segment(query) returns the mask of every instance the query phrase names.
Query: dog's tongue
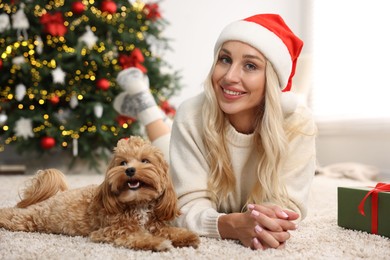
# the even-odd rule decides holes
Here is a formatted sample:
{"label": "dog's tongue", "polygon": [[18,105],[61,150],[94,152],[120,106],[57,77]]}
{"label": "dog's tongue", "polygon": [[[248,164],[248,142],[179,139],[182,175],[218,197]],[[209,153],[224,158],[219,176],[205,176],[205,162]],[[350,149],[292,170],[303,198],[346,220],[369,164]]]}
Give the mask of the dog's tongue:
{"label": "dog's tongue", "polygon": [[140,182],[138,181],[131,181],[133,182],[129,182],[128,185],[130,189],[136,189],[140,186]]}

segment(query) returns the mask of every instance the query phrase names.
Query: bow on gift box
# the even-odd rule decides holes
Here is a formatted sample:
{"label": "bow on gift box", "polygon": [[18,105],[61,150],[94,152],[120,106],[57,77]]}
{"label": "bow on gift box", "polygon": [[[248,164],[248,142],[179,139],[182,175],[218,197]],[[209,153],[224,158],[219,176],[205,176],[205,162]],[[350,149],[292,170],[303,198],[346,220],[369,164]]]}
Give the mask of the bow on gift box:
{"label": "bow on gift box", "polygon": [[41,16],[40,21],[44,26],[44,30],[48,33],[53,36],[63,36],[66,34],[67,30],[66,26],[64,24],[64,20],[62,14],[63,13],[57,12],[54,15],[47,13]]}
{"label": "bow on gift box", "polygon": [[378,233],[378,193],[381,192],[390,192],[390,184],[382,183],[378,183],[372,190],[367,193],[358,206],[359,212],[361,215],[365,216],[364,207],[365,202],[367,198],[371,195],[371,200],[372,204],[371,211],[371,233],[376,234]]}
{"label": "bow on gift box", "polygon": [[123,55],[123,54],[119,56],[119,62],[121,65],[123,69],[125,69],[131,67],[135,67],[139,69],[144,73],[148,72],[147,71],[147,70],[142,64],[144,61],[145,60],[143,55],[140,49],[139,48],[135,48],[131,53],[130,55]]}

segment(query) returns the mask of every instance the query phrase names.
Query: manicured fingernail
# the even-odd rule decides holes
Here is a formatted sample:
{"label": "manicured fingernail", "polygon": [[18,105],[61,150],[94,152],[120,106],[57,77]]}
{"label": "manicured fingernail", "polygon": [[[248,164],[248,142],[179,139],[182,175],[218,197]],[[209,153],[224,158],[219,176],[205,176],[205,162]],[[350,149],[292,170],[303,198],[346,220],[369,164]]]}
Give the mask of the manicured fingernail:
{"label": "manicured fingernail", "polygon": [[255,238],[257,237],[253,238],[253,243],[256,249],[263,249],[262,245],[261,244],[257,238]]}
{"label": "manicured fingernail", "polygon": [[248,204],[247,208],[248,206],[248,210],[249,208],[250,210],[254,209],[254,205],[252,204]]}
{"label": "manicured fingernail", "polygon": [[255,216],[259,216],[260,214],[258,211],[254,210],[252,210],[251,214]]}
{"label": "manicured fingernail", "polygon": [[288,218],[288,214],[283,211],[281,212],[283,213],[281,213],[283,217],[287,219]]}
{"label": "manicured fingernail", "polygon": [[258,233],[262,232],[263,229],[258,225],[255,226],[255,231]]}
{"label": "manicured fingernail", "polygon": [[296,229],[300,228],[299,227],[296,223],[295,228]]}

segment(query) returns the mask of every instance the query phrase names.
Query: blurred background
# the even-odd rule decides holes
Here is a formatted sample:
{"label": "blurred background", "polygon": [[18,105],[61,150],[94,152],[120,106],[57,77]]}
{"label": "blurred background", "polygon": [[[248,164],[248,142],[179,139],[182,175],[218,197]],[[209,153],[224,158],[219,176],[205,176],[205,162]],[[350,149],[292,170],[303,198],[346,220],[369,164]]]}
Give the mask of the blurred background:
{"label": "blurred background", "polygon": [[[279,13],[291,28],[305,43],[293,83],[293,89],[312,110],[319,128],[317,143],[318,162],[320,166],[349,162],[371,165],[378,168],[382,174],[390,175],[390,104],[386,95],[390,86],[388,74],[390,55],[390,41],[387,36],[390,17],[386,12],[386,0],[323,0],[212,0],[182,1],[170,0],[154,1],[88,1],[82,0],[65,2],[52,0],[59,5],[60,10],[71,9],[73,2],[81,2],[90,7],[97,4],[108,13],[113,2],[116,8],[112,15],[127,6],[131,11],[122,23],[130,28],[134,27],[129,20],[134,19],[138,21],[139,31],[156,39],[152,40],[140,39],[135,31],[135,40],[119,38],[124,48],[119,48],[117,53],[130,56],[134,49],[140,48],[146,61],[142,64],[148,69],[154,96],[168,111],[172,111],[188,98],[202,92],[202,84],[211,65],[214,44],[220,32],[227,23],[259,13]],[[85,146],[79,144],[84,141],[72,132],[67,140],[61,132],[56,138],[65,140],[53,148],[34,148],[42,152],[37,158],[28,153],[20,156],[15,150],[14,132],[5,131],[4,126],[11,122],[13,112],[7,106],[13,101],[3,96],[0,112],[0,125],[4,129],[0,133],[0,144],[2,148],[0,155],[0,165],[27,164],[30,171],[40,167],[76,164],[70,172],[77,173],[85,171],[84,163],[74,159],[74,146],[79,148],[78,154],[82,153],[82,148],[98,141],[94,139],[85,139]],[[105,68],[108,72],[104,76],[111,84],[109,90],[103,90],[104,86],[100,84],[99,93],[93,92],[103,106],[103,119],[98,119],[93,111],[97,101],[92,97],[89,103],[87,93],[84,101],[78,100],[81,111],[89,111],[85,118],[94,118],[92,125],[100,126],[106,115],[111,114],[110,101],[119,91],[114,81],[116,72],[125,67],[118,59],[117,64],[111,64]],[[100,140],[107,140],[105,149],[120,135],[142,132],[137,123],[127,119],[117,127],[113,118],[108,124],[116,129],[101,133]],[[23,31],[12,27],[12,18],[10,29],[2,29],[6,23],[0,19],[0,38],[10,38],[2,43],[0,53],[5,53],[7,46],[19,40],[18,34],[23,35]],[[25,15],[31,17],[28,6],[32,1],[0,1],[0,14],[6,14],[11,18],[20,8],[21,2],[26,2]],[[8,78],[0,81],[2,93],[9,87],[9,94],[16,88],[17,82],[9,82],[6,69],[15,66],[14,62],[7,66],[8,57],[2,56],[1,77]],[[38,147],[44,135],[42,131],[38,131],[26,141]],[[69,106],[71,93],[79,91],[72,89],[59,98],[64,103],[63,112]],[[27,31],[30,37],[35,33],[32,29],[41,25],[31,23]],[[97,22],[91,18],[87,21],[82,20],[81,24],[95,26]],[[117,26],[105,19],[108,31]],[[77,37],[77,30],[72,31],[76,38],[88,32],[84,28]],[[86,149],[86,154],[101,148],[92,146]],[[99,35],[98,30],[92,32],[104,42],[105,35]],[[76,19],[63,10],[65,19]],[[149,5],[148,13],[155,16],[145,15],[145,4]],[[99,157],[92,164],[104,163]],[[22,116],[13,118],[14,126]],[[7,11],[4,4],[15,7]],[[92,54],[93,47],[90,54],[79,56],[83,59]],[[92,17],[89,8],[84,14]],[[33,1],[43,6],[45,1]],[[21,149],[25,151],[27,146],[23,144]],[[104,13],[98,17],[108,18]],[[82,107],[83,101],[89,110]],[[84,43],[90,42],[90,35]],[[22,131],[21,136],[28,134]]]}

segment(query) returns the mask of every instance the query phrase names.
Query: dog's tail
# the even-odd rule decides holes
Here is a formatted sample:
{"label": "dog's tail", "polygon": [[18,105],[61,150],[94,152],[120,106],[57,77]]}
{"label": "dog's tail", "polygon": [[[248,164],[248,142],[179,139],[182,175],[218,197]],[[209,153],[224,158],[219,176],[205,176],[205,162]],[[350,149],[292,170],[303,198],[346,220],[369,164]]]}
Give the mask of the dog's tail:
{"label": "dog's tail", "polygon": [[37,173],[28,183],[20,196],[21,200],[15,207],[21,208],[25,208],[29,206],[45,200],[53,196],[60,191],[64,191],[68,189],[64,174],[60,171],[56,169],[47,169],[38,171]]}

